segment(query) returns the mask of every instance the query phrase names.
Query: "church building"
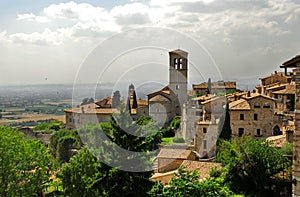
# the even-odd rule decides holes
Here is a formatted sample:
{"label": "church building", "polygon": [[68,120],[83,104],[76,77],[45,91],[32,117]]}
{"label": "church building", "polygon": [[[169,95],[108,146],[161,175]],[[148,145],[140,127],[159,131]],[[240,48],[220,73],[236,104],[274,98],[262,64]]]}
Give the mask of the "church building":
{"label": "church building", "polygon": [[159,126],[163,127],[168,126],[169,122],[176,116],[181,116],[182,112],[182,106],[187,102],[188,98],[187,92],[188,68],[188,53],[182,50],[178,49],[169,52],[169,84],[162,89],[156,92],[152,93],[148,95],[149,115],[156,121],[157,121]]}

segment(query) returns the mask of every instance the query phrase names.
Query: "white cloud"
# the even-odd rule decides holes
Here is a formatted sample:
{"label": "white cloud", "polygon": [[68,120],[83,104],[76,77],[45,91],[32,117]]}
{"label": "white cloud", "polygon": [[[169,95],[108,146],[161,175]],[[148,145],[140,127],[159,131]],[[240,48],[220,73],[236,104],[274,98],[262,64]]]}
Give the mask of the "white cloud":
{"label": "white cloud", "polygon": [[47,17],[41,16],[37,16],[32,13],[28,14],[18,14],[17,17],[18,20],[36,21],[36,22],[43,23],[50,22],[50,21]]}
{"label": "white cloud", "polygon": [[[250,71],[253,65],[261,65],[268,61],[275,62],[280,56],[292,51],[298,51],[297,41],[300,30],[297,26],[300,22],[300,3],[294,0],[179,0],[130,0],[127,4],[119,5],[111,8],[106,8],[85,3],[79,3],[72,1],[65,3],[52,4],[36,13],[26,13],[17,15],[18,24],[20,27],[10,30],[0,32],[0,43],[20,43],[24,45],[53,46],[81,46],[83,42],[89,48],[94,47],[100,41],[126,29],[148,26],[170,28],[188,34],[206,46],[221,65],[224,66],[225,73],[231,74],[231,69],[238,73],[243,72],[243,67],[232,69],[237,65],[247,66]],[[80,51],[80,47],[75,47],[73,51]],[[272,59],[272,55],[277,56]]]}
{"label": "white cloud", "polygon": [[84,21],[103,20],[108,20],[109,18],[108,11],[104,8],[100,7],[96,7],[86,3],[76,3],[72,1],[67,3],[53,4],[43,10],[43,11],[46,15],[55,19],[77,20]]}

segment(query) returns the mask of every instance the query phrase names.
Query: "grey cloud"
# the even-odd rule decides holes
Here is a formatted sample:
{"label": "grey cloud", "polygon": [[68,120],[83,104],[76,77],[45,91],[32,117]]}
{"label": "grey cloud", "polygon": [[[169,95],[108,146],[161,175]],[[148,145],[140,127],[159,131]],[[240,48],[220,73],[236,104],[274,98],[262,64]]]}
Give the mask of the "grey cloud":
{"label": "grey cloud", "polygon": [[120,15],[116,17],[115,18],[116,23],[119,25],[125,26],[128,25],[139,25],[146,24],[150,22],[150,19],[148,14],[134,13],[136,14],[126,15]]}
{"label": "grey cloud", "polygon": [[215,13],[222,12],[229,9],[232,10],[243,10],[256,9],[267,8],[269,4],[265,1],[261,0],[217,0],[208,4],[207,4],[200,1],[198,2],[188,2],[179,4],[180,7],[182,12],[186,12],[207,13]]}

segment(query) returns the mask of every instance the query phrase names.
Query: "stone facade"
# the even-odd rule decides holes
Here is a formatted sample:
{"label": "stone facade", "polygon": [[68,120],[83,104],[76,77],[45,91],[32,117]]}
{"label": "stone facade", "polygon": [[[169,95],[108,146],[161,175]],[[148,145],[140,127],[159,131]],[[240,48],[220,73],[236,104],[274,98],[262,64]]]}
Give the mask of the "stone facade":
{"label": "stone facade", "polygon": [[164,127],[168,126],[171,120],[177,116],[182,116],[182,109],[183,105],[187,102],[188,98],[187,91],[188,65],[188,58],[187,60],[188,53],[179,49],[174,51],[169,52],[169,85],[165,87],[159,91],[152,93],[148,95],[149,110],[149,114],[153,119],[153,120],[157,121],[159,126]]}
{"label": "stone facade", "polygon": [[295,109],[295,126],[294,137],[293,142],[294,140],[293,163],[293,175],[292,173],[293,179],[293,196],[300,196],[300,56],[296,56],[296,57],[284,63],[281,67],[285,69],[286,73],[288,68],[296,68],[295,70],[296,74],[295,79],[296,86]]}
{"label": "stone facade", "polygon": [[[211,92],[209,93],[228,93],[236,91],[236,82],[230,82],[218,81],[216,82],[212,82],[211,85]],[[192,86],[195,94],[198,95],[203,95],[207,94],[208,86],[208,82],[204,82],[200,84],[193,84]]]}
{"label": "stone facade", "polygon": [[278,127],[274,126],[274,119],[275,99],[265,96],[260,94],[254,93],[242,99],[240,99],[229,104],[230,116],[230,121],[232,133],[232,137],[240,137],[245,135],[254,138],[265,138],[273,135],[274,129],[278,129]]}

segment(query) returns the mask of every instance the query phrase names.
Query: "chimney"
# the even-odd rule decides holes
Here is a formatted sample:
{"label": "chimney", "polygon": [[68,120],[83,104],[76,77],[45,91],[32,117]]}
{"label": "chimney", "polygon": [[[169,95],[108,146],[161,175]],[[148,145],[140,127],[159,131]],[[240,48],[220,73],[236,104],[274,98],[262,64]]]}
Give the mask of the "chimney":
{"label": "chimney", "polygon": [[251,92],[249,90],[247,93],[247,97],[250,97],[251,96]]}
{"label": "chimney", "polygon": [[275,74],[277,74],[277,71],[275,71]]}

